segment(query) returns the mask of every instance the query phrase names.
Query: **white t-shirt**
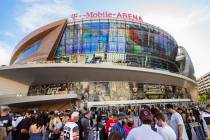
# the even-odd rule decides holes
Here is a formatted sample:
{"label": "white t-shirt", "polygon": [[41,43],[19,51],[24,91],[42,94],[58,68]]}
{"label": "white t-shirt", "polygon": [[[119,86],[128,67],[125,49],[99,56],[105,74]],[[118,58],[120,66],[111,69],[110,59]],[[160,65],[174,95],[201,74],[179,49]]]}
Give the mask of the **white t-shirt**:
{"label": "white t-shirt", "polygon": [[127,140],[163,140],[163,139],[159,134],[152,130],[150,125],[146,125],[144,124],[139,127],[135,128],[134,128],[130,131],[126,139]]}
{"label": "white t-shirt", "polygon": [[158,133],[162,136],[164,140],[176,140],[176,135],[174,131],[170,126],[166,125],[163,127],[157,127],[157,133]]}
{"label": "white t-shirt", "polygon": [[202,116],[203,124],[204,130],[207,136],[210,138],[210,128],[209,130],[210,126],[210,122],[209,124],[210,120],[210,113],[204,112],[203,111]]}
{"label": "white t-shirt", "polygon": [[79,128],[77,124],[73,122],[67,122],[64,127],[64,140],[79,140]]}
{"label": "white t-shirt", "polygon": [[183,120],[180,114],[176,112],[174,113],[173,113],[171,117],[170,124],[171,127],[174,131],[176,135],[176,136],[178,140],[178,125],[182,125],[183,127],[183,132],[182,139],[184,140],[188,140],[188,137],[186,131],[185,126],[183,122]]}
{"label": "white t-shirt", "polygon": [[17,126],[24,118],[25,117],[22,116],[18,117],[16,121],[13,120],[12,123],[13,128],[16,128]]}

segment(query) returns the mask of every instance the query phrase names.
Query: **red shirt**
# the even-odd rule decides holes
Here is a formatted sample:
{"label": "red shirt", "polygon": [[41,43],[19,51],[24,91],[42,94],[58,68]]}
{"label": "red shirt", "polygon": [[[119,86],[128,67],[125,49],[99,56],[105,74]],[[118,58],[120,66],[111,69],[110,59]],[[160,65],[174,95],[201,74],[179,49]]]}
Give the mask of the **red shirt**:
{"label": "red shirt", "polygon": [[113,125],[114,126],[118,121],[118,119],[116,118],[112,118],[110,119],[106,122],[105,133],[107,133],[107,135],[110,131]]}

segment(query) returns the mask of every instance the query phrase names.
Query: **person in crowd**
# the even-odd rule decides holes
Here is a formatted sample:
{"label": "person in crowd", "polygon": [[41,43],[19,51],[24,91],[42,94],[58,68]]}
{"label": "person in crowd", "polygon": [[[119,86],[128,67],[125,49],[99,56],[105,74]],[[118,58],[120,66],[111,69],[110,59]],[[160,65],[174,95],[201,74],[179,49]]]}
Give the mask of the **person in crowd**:
{"label": "person in crowd", "polygon": [[164,140],[176,140],[176,135],[174,131],[166,122],[164,115],[162,113],[158,113],[155,115],[155,119],[158,126],[157,133],[158,133],[162,136]]}
{"label": "person in crowd", "polygon": [[118,132],[114,132],[110,133],[110,134],[108,138],[108,140],[123,140],[123,139],[122,135]]}
{"label": "person in crowd", "polygon": [[206,138],[206,139],[210,140],[210,104],[207,104],[206,106],[206,110],[203,112],[201,117],[202,121],[202,126],[204,130]]}
{"label": "person in crowd", "polygon": [[42,140],[44,133],[44,121],[43,117],[39,116],[38,116],[34,123],[30,126],[29,133],[30,137],[29,140]]}
{"label": "person in crowd", "polygon": [[174,109],[172,104],[166,104],[166,111],[172,114],[170,121],[170,125],[176,134],[177,140],[188,140],[188,138],[185,127],[183,120],[180,114]]}
{"label": "person in crowd", "polygon": [[177,111],[182,117],[182,114],[184,114],[184,112],[182,108],[180,106],[179,108],[178,106]]}
{"label": "person in crowd", "polygon": [[118,119],[119,119],[117,123],[112,127],[110,132],[119,132],[122,136],[124,140],[126,139],[126,133],[125,126],[127,123],[127,115],[124,113],[119,113],[118,115]]}
{"label": "person in crowd", "polygon": [[81,136],[79,136],[81,140],[92,140],[93,136],[93,132],[90,124],[91,114],[91,112],[90,111],[86,111],[86,113],[84,113],[84,117],[81,118],[80,123],[81,127],[80,125],[81,130],[80,128],[81,134],[80,132]]}
{"label": "person in crowd", "polygon": [[201,115],[199,111],[199,107],[197,106],[195,106],[192,110],[193,114],[195,118],[196,123],[197,122],[200,122],[200,115]]}
{"label": "person in crowd", "polygon": [[66,123],[64,127],[64,131],[63,136],[64,140],[79,140],[79,127],[77,123],[79,119],[79,112],[75,111],[71,114],[71,117],[69,121],[67,122]]}
{"label": "person in crowd", "polygon": [[125,127],[126,133],[126,137],[132,129],[136,127],[134,124],[134,120],[133,116],[128,116],[128,117],[127,123]]}
{"label": "person in crowd", "polygon": [[123,113],[126,111],[124,109],[120,107],[118,111],[118,114]]}
{"label": "person in crowd", "polygon": [[55,112],[51,111],[50,113],[50,117],[49,130],[50,131],[49,138],[51,140],[59,140],[61,132],[62,127],[62,123],[58,115],[58,113],[56,110]]}
{"label": "person in crowd", "polygon": [[145,109],[150,110],[150,107],[147,105],[142,105],[142,109]]}
{"label": "person in crowd", "polygon": [[163,140],[163,138],[157,133],[151,129],[152,119],[153,121],[153,116],[151,112],[147,109],[142,109],[141,111],[140,109],[139,117],[142,123],[143,124],[139,127],[133,128],[129,133],[126,139],[127,140],[155,140],[153,139],[158,140]]}
{"label": "person in crowd", "polygon": [[80,118],[83,118],[84,116],[84,114],[88,112],[88,108],[85,106],[81,109]]}
{"label": "person in crowd", "polygon": [[46,112],[44,113],[43,111],[42,116],[44,119],[45,125],[44,123],[45,127],[45,132],[43,140],[44,138],[44,140],[48,140],[49,138],[50,131],[49,128],[50,120],[50,116],[48,112]]}
{"label": "person in crowd", "polygon": [[33,119],[33,113],[35,112],[31,111],[28,111],[25,116],[25,118],[21,121],[18,130],[19,128],[19,133],[17,137],[17,140],[28,140],[29,138],[29,129],[34,120]]}
{"label": "person in crowd", "polygon": [[79,134],[79,140],[82,140],[82,134],[83,136],[82,132],[83,134],[83,129],[81,123],[81,119],[86,115],[84,115],[88,110],[86,106],[84,106],[79,112],[80,116],[79,117],[78,123],[77,123],[79,127],[79,131],[80,129]]}
{"label": "person in crowd", "polygon": [[110,133],[112,127],[118,122],[117,113],[113,111],[109,116],[110,116],[108,120],[106,121],[105,132],[106,136],[108,137]]}
{"label": "person in crowd", "polygon": [[69,113],[65,111],[63,114],[62,120],[62,124],[65,125],[68,121],[68,120],[72,118],[69,118]]}
{"label": "person in crowd", "polygon": [[105,126],[102,120],[102,115],[100,114],[99,113],[96,119],[96,121],[97,121],[95,126],[97,135],[96,137],[100,139],[96,139],[98,140],[107,140],[107,137],[105,135]]}
{"label": "person in crowd", "polygon": [[5,135],[7,140],[12,140],[12,132],[11,134],[12,130],[12,118],[9,114],[10,109],[8,108],[10,107],[4,106],[1,107],[0,122],[0,127],[2,127],[2,134]]}
{"label": "person in crowd", "polygon": [[[158,107],[154,107],[154,105],[150,110],[152,114],[154,116],[158,113],[160,113],[160,109]],[[158,128],[155,122],[155,118],[153,117],[153,120],[151,126],[152,130],[156,131],[157,133],[157,128]]]}
{"label": "person in crowd", "polygon": [[111,128],[118,122],[117,113],[115,113],[113,112],[111,116],[110,114],[110,117],[106,123],[105,130],[105,134],[108,136],[110,133]]}
{"label": "person in crowd", "polygon": [[20,122],[24,119],[24,115],[21,115],[18,111],[13,118],[12,125],[13,128],[12,133],[12,140],[16,140],[18,135],[19,131]]}
{"label": "person in crowd", "polygon": [[191,140],[192,136],[191,127],[190,128],[190,123],[192,123],[192,118],[189,112],[185,113],[187,114],[183,113],[181,115],[184,123],[184,127],[185,126],[188,138]]}

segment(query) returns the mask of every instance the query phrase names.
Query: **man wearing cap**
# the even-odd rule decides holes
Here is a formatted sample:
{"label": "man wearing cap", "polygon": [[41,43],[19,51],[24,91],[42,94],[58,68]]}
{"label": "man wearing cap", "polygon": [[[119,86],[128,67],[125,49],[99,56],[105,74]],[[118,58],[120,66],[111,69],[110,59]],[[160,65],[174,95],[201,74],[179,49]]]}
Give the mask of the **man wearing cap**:
{"label": "man wearing cap", "polygon": [[108,136],[110,133],[111,129],[118,121],[117,115],[119,114],[116,113],[112,113],[111,117],[109,119],[106,123],[105,130],[106,135]]}
{"label": "man wearing cap", "polygon": [[126,138],[126,133],[125,126],[127,122],[127,115],[124,113],[122,112],[118,114],[118,119],[119,119],[117,123],[112,127],[110,132],[112,133],[113,132],[119,132],[122,136],[124,139],[125,140]]}
{"label": "man wearing cap", "polygon": [[71,114],[71,120],[65,124],[64,129],[64,140],[79,140],[79,128],[77,124],[77,123],[79,119],[79,112],[75,111]]}
{"label": "man wearing cap", "polygon": [[157,133],[151,129],[151,126],[153,118],[152,114],[149,110],[145,109],[142,109],[139,114],[139,117],[142,123],[142,125],[140,127],[134,128],[131,130],[126,139],[127,140],[163,140],[163,138]]}

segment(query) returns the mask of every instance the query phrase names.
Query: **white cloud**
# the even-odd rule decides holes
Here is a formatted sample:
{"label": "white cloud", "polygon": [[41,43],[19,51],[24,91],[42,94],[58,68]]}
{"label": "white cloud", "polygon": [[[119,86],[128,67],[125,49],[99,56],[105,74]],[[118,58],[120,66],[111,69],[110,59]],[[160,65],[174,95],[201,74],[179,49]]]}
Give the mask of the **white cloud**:
{"label": "white cloud", "polygon": [[0,35],[6,37],[11,37],[9,38],[14,37],[15,37],[14,33],[6,31],[7,32],[0,32]]}
{"label": "white cloud", "polygon": [[12,52],[12,47],[6,43],[2,41],[0,41],[0,65],[8,65],[9,63]]}
{"label": "white cloud", "polygon": [[27,33],[31,32],[31,31],[36,29],[41,26],[45,25],[48,23],[64,18],[68,18],[71,14],[72,13],[76,12],[75,11],[71,6],[71,1],[69,0],[45,0],[47,1],[39,0],[22,0],[23,3],[25,8],[19,15],[16,20],[23,31]]}
{"label": "white cloud", "polygon": [[14,37],[15,35],[11,32],[5,32],[4,35],[10,37]]}

